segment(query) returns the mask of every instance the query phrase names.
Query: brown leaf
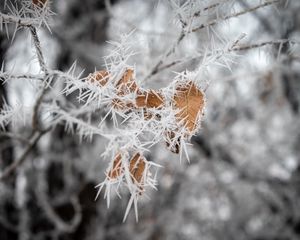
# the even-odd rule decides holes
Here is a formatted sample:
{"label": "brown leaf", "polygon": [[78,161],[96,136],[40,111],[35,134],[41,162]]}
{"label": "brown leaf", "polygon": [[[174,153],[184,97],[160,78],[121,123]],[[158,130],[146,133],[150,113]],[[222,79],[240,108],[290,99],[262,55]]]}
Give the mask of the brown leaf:
{"label": "brown leaf", "polygon": [[117,93],[117,95],[122,96],[123,96],[129,93],[132,93],[138,90],[138,87],[133,77],[134,77],[134,71],[131,69],[127,69],[124,73],[122,77],[118,82],[116,85]]}
{"label": "brown leaf", "polygon": [[204,108],[205,102],[205,98],[204,94],[194,83],[190,81],[185,85],[176,87],[176,92],[173,97],[175,109],[180,111],[176,115],[176,120],[179,122],[183,122],[183,126],[191,133],[195,130],[201,114]]}
{"label": "brown leaf", "polygon": [[145,159],[140,153],[136,153],[131,159],[130,161],[130,165],[129,169],[134,182],[141,183],[142,183],[143,177],[144,172],[146,164]]}
{"label": "brown leaf", "polygon": [[128,100],[126,101],[121,98],[127,94],[129,94],[138,91],[138,87],[133,77],[134,77],[134,71],[131,69],[127,69],[124,73],[121,79],[117,82],[116,87],[116,93],[120,98],[117,97],[112,100],[112,105],[115,109],[122,110],[128,110],[134,108],[134,104],[132,101]]}
{"label": "brown leaf", "polygon": [[108,173],[108,177],[113,180],[117,178],[123,173],[124,169],[122,166],[122,156],[119,152],[119,154],[117,154],[113,161],[113,165],[111,170]]}
{"label": "brown leaf", "polygon": [[164,103],[164,99],[162,95],[162,94],[157,91],[153,90],[147,90],[149,91],[139,92],[136,98],[136,106],[139,108],[159,108],[163,107]]}
{"label": "brown leaf", "polygon": [[100,70],[102,71],[97,71],[92,74],[89,74],[88,78],[87,78],[91,83],[95,83],[96,82],[100,84],[102,86],[106,85],[109,79],[109,72],[105,70]]}

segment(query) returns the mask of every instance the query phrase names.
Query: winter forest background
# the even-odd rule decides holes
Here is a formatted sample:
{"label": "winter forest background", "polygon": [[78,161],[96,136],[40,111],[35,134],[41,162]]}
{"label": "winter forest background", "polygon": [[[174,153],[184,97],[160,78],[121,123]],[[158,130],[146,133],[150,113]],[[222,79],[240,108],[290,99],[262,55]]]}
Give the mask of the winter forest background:
{"label": "winter forest background", "polygon": [[[0,0],[0,60],[2,67],[0,74],[0,240],[22,240],[55,239],[59,240],[142,239],[193,239],[210,240],[217,239],[286,240],[300,238],[300,55],[299,49],[300,19],[300,0],[294,0],[120,0],[56,0],[39,2],[28,0]],[[106,104],[123,94],[109,97],[111,83],[96,82],[93,73],[106,68],[120,78],[129,68],[133,69],[137,84],[144,89],[162,90],[166,99],[176,84],[186,80],[193,81],[206,96],[205,108],[201,114],[201,126],[193,136],[165,134],[157,126],[169,127],[170,110],[152,109],[144,116],[145,110],[135,113],[136,109],[115,109]],[[125,145],[142,152],[149,166],[155,168],[151,175],[145,174],[132,199],[134,183],[122,171],[108,172],[117,162],[115,156]],[[108,177],[121,179],[114,184],[110,195],[103,200]],[[97,185],[104,181],[104,186],[96,201]],[[130,209],[127,219],[122,223],[128,205]],[[167,137],[183,142],[170,143]],[[147,135],[156,136],[145,143]],[[146,134],[148,127],[152,132]]]}

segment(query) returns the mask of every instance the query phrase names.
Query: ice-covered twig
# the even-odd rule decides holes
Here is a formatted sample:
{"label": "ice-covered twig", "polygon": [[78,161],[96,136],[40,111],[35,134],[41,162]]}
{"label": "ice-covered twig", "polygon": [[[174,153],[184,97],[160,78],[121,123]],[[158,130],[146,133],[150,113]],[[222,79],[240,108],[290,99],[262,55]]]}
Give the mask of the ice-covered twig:
{"label": "ice-covered twig", "polygon": [[223,17],[220,17],[208,22],[204,23],[199,26],[192,29],[191,32],[195,32],[205,28],[213,26],[219,23],[245,14],[258,10],[258,9],[266,7],[282,1],[287,1],[285,0],[273,0],[269,1],[266,1],[251,8],[246,9],[232,14],[227,15]]}
{"label": "ice-covered twig", "polygon": [[203,58],[204,56],[208,57],[213,55],[214,54],[222,52],[234,52],[250,50],[252,49],[259,48],[271,45],[286,44],[300,44],[300,42],[298,42],[294,40],[288,39],[279,39],[277,40],[273,40],[250,44],[239,44],[229,49],[225,50],[220,50],[216,49],[215,48],[213,52],[205,52],[205,54],[196,55],[196,56],[188,58],[183,58],[177,59],[171,62],[163,64],[158,68],[156,73],[152,74],[154,75],[158,74],[160,72],[170,68],[174,66],[194,60]]}
{"label": "ice-covered twig", "polygon": [[39,26],[40,22],[40,19],[38,18],[22,17],[10,15],[3,13],[0,12],[0,28],[1,30],[1,26],[8,24],[14,24],[18,27],[26,27],[35,26]]}
{"label": "ice-covered twig", "polygon": [[[175,65],[175,62],[174,64],[170,63],[166,65],[163,67],[161,67],[164,63],[175,51],[175,50],[184,38],[190,33],[198,31],[205,28],[213,26],[227,20],[258,10],[258,9],[266,7],[284,0],[273,0],[269,1],[266,1],[251,8],[246,9],[232,14],[227,15],[223,17],[218,17],[213,20],[204,23],[199,26],[187,31],[184,28],[182,31],[179,35],[177,39],[168,51],[165,53],[163,55],[145,78],[145,80],[149,79],[150,78],[158,73],[162,70],[171,66]],[[208,9],[219,6],[217,5],[212,5],[207,7]],[[198,11],[197,10],[196,15],[202,13]]]}
{"label": "ice-covered twig", "polygon": [[46,74],[48,74],[48,71],[43,54],[41,47],[41,44],[39,38],[37,34],[37,31],[35,27],[33,26],[31,26],[29,27],[36,51],[37,56],[39,63],[40,66],[42,71]]}
{"label": "ice-covered twig", "polygon": [[42,5],[38,5],[34,4],[32,0],[22,0],[19,5],[18,3],[10,4],[5,4],[5,9],[8,9],[9,14],[0,11],[0,29],[4,28],[8,29],[8,24],[12,24],[15,25],[15,33],[19,28],[30,27],[39,27],[43,25],[47,27],[50,32],[50,28],[48,22],[50,18],[54,13],[50,9],[49,5],[50,5],[49,0]]}

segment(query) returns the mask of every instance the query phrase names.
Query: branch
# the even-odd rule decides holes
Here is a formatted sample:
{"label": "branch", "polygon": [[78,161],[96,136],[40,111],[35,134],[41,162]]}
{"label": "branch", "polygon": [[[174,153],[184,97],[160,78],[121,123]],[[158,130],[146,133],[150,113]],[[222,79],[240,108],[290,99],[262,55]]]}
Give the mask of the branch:
{"label": "branch", "polygon": [[243,51],[252,49],[257,48],[258,48],[269,45],[284,44],[300,44],[300,42],[295,41],[287,39],[280,39],[278,40],[268,41],[254,44],[246,45],[242,45],[233,47],[230,51]]}
{"label": "branch", "polygon": [[23,164],[23,163],[27,158],[30,153],[36,145],[42,136],[47,133],[50,129],[48,129],[38,133],[34,138],[33,136],[29,144],[18,160],[14,162],[4,170],[0,177],[0,182],[4,180],[14,173],[19,166]]}
{"label": "branch", "polygon": [[41,48],[40,40],[39,40],[36,29],[34,26],[30,26],[29,29],[33,38],[33,40],[37,55],[40,67],[41,67],[42,71],[46,74],[48,74],[48,71],[44,58]]}
{"label": "branch", "polygon": [[[199,58],[208,57],[212,55],[213,54],[224,52],[231,52],[244,51],[262,47],[269,45],[284,44],[300,44],[300,42],[295,41],[287,39],[281,39],[277,40],[269,41],[257,43],[247,45],[233,46],[233,48],[225,50],[218,50],[211,53],[206,54],[194,57],[187,60],[186,61],[191,61]],[[179,59],[178,59],[164,65],[161,65],[153,75],[157,74],[159,72],[167,69],[171,67],[175,66],[184,62],[185,60]]]}
{"label": "branch", "polygon": [[281,1],[286,1],[284,0],[271,0],[273,1],[268,1],[250,8],[236,13],[215,19],[207,23],[205,23],[193,29],[192,28],[192,32],[195,32],[199,30],[207,27],[212,26],[219,23],[221,21],[225,21],[229,19],[233,18],[249,13],[257,10],[264,7],[277,3]]}
{"label": "branch", "polygon": [[[10,15],[6,14],[0,12],[0,26],[3,26],[1,25],[4,24],[12,23],[16,24],[18,26],[27,27],[34,26],[38,26],[40,22],[40,19],[36,18],[27,18],[15,16]],[[0,29],[2,28],[0,27]]]}
{"label": "branch", "polygon": [[17,75],[13,75],[8,72],[1,72],[0,70],[0,82],[1,80],[4,85],[9,78],[9,80],[14,79],[18,79],[35,80],[41,80],[41,82],[44,78],[44,76],[40,74],[27,74]]}
{"label": "branch", "polygon": [[[29,28],[32,36],[38,59],[38,61],[42,71],[45,73],[45,78],[47,78],[49,73],[49,71],[46,65],[41,47],[40,41],[35,27],[34,26],[30,26]],[[46,86],[44,86],[40,94],[35,103],[34,108],[32,121],[32,125],[34,130],[39,130],[39,126],[38,111],[41,104],[45,95],[47,90]]]}
{"label": "branch", "polygon": [[[150,72],[145,78],[145,80],[149,79],[150,78],[158,73],[163,69],[165,69],[174,65],[176,64],[169,64],[165,67],[161,67],[161,66],[166,58],[173,54],[176,48],[180,43],[189,33],[198,31],[198,30],[215,25],[221,22],[221,21],[225,21],[229,19],[255,11],[258,9],[274,4],[281,1],[286,1],[284,0],[271,0],[273,1],[268,1],[245,10],[223,17],[215,19],[207,23],[205,23],[193,29],[189,32],[184,33],[184,29],[181,33],[176,41],[172,46],[163,56],[153,68]],[[196,15],[194,16],[196,16],[200,15],[201,11],[205,11],[218,6],[220,4],[213,4],[195,13]]]}
{"label": "branch", "polygon": [[[192,17],[192,18],[196,17],[200,17],[202,12],[208,11],[216,8],[227,2],[231,1],[229,0],[224,0],[224,1],[211,4],[212,5],[207,6],[202,9],[199,9],[201,10],[195,12]],[[183,25],[185,28],[187,25],[187,23],[181,19],[180,20],[180,21]]]}

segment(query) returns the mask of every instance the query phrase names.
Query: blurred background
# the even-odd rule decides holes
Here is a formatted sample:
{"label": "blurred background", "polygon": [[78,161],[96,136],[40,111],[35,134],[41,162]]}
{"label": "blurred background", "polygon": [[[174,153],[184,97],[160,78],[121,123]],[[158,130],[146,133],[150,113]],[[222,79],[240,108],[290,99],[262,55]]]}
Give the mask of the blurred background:
{"label": "blurred background", "polygon": [[[225,239],[278,240],[300,239],[300,91],[300,64],[299,45],[275,42],[280,39],[300,40],[300,0],[283,1],[216,24],[190,34],[180,42],[170,56],[162,57],[177,40],[181,32],[181,25],[178,16],[185,16],[203,9],[193,22],[195,26],[254,7],[262,2],[254,0],[219,1],[209,0],[190,1],[134,0],[53,0],[50,7],[55,14],[50,21],[51,33],[46,27],[38,30],[46,61],[51,68],[66,71],[77,60],[77,72],[85,70],[84,77],[96,69],[103,69],[104,61],[103,57],[109,53],[110,41],[117,41],[121,35],[130,33],[129,41],[134,54],[129,61],[136,66],[137,79],[145,87],[158,88],[167,86],[178,72],[197,69],[202,62],[206,64],[201,79],[210,86],[206,89],[207,103],[202,128],[197,135],[192,137],[189,153],[190,161],[179,161],[179,156],[168,151],[163,143],[153,147],[146,158],[165,167],[158,172],[158,190],[149,193],[150,199],[143,199],[139,204],[139,222],[135,222],[133,210],[124,224],[122,222],[129,196],[113,197],[108,210],[102,193],[95,202],[96,185],[104,180],[107,161],[100,156],[106,145],[105,139],[96,136],[92,142],[81,142],[77,136],[64,132],[65,126],[61,125],[45,135],[14,174],[0,183],[0,240],[36,240],[40,239],[81,240],[103,239],[142,240],[178,239],[205,240]],[[30,36],[26,30],[18,31],[13,41],[7,38],[6,29],[0,32],[0,61],[5,69],[15,74],[38,73],[39,68]],[[13,125],[8,125],[0,133],[0,166],[1,172],[18,157],[26,145],[26,140],[31,128],[25,124],[17,130],[19,138],[13,138],[3,132],[17,132]],[[33,106],[36,93],[33,81],[17,79],[0,85],[0,110],[6,101],[10,105],[22,103],[28,108]],[[204,55],[213,55],[224,50],[228,44],[233,43],[243,35],[239,46],[252,46],[243,50],[228,52],[219,60],[205,61]],[[252,45],[266,41],[276,41],[261,48]],[[163,68],[153,71],[161,58],[164,62]],[[15,29],[12,25],[7,31],[12,35]],[[78,104],[74,96],[70,96],[68,100]],[[1,12],[7,12],[1,0]],[[214,3],[219,6],[203,10]]]}

